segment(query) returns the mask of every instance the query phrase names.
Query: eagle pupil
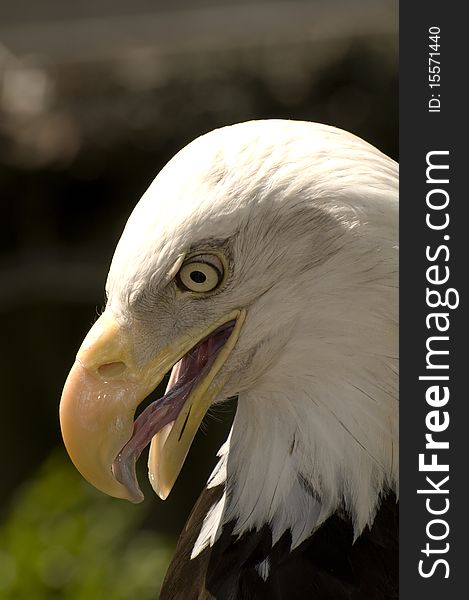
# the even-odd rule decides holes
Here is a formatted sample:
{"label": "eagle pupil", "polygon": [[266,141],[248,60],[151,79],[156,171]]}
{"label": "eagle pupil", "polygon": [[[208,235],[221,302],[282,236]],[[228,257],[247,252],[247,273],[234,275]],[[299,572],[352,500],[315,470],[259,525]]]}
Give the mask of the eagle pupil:
{"label": "eagle pupil", "polygon": [[205,282],[207,278],[205,274],[203,272],[199,271],[192,271],[190,275],[191,280],[195,282],[196,283],[203,283]]}

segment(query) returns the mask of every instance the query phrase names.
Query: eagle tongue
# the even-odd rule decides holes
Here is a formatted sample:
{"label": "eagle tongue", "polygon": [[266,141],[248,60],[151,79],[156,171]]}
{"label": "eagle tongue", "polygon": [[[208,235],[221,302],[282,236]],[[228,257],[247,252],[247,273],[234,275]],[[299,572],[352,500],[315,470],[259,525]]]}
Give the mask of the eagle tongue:
{"label": "eagle tongue", "polygon": [[149,443],[153,437],[167,425],[175,420],[182,409],[187,399],[197,383],[201,375],[211,367],[219,351],[231,333],[235,323],[231,321],[216,330],[209,336],[195,346],[173,367],[164,396],[150,404],[138,417],[135,421],[132,436],[116,457],[112,465],[112,470],[115,478],[128,489],[135,503],[141,502],[144,498],[139,486],[136,475],[136,463],[143,450]]}
{"label": "eagle tongue", "polygon": [[173,367],[164,396],[150,404],[139,416],[134,423],[134,427],[132,436],[113,462],[112,469],[115,478],[127,488],[133,497],[133,501],[137,503],[142,501],[144,497],[140,489],[136,475],[136,463],[143,450],[155,435],[169,423],[174,421],[184,405],[197,380],[198,375],[203,367],[204,361],[202,355],[207,354],[203,349],[208,344],[204,343],[185,356]]}

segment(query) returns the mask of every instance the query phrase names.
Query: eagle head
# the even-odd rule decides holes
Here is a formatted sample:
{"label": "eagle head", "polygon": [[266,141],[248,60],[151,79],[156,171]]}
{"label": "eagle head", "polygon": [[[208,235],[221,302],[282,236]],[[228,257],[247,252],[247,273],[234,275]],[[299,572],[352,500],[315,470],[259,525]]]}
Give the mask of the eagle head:
{"label": "eagle head", "polygon": [[[135,474],[135,463],[148,443],[150,484],[161,498],[166,498],[175,482],[202,419],[211,405],[238,395],[237,415],[209,486],[223,481],[226,490],[216,515],[201,533],[200,545],[211,543],[220,519],[235,519],[238,532],[271,523],[275,538],[288,528],[296,545],[339,506],[351,514],[357,534],[372,519],[383,490],[397,487],[397,164],[360,138],[338,129],[314,123],[268,120],[243,123],[215,130],[188,144],[162,169],[131,214],[114,254],[106,285],[107,305],[83,342],[64,387],[60,409],[61,426],[66,447],[78,470],[96,487],[109,495],[137,502],[143,499]],[[135,419],[136,409],[171,370],[165,396],[153,402]]]}

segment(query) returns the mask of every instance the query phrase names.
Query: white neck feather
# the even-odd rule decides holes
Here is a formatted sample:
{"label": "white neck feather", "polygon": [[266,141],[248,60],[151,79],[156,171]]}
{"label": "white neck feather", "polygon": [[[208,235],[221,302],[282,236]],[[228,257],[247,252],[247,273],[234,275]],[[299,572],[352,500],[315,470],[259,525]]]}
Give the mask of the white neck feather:
{"label": "white neck feather", "polygon": [[[392,490],[397,493],[398,477],[398,422],[396,336],[391,334],[395,327],[394,316],[380,314],[379,326],[367,311],[372,309],[363,300],[358,311],[350,309],[340,324],[335,316],[329,325],[326,318],[314,323],[301,322],[274,366],[267,371],[255,389],[240,394],[237,412],[230,436],[220,452],[221,459],[208,482],[210,487],[226,482],[225,494],[207,515],[193,552],[193,557],[215,541],[224,523],[235,521],[234,534],[260,529],[266,522],[271,526],[273,545],[287,529],[292,533],[292,548],[297,546],[334,512],[342,509],[351,516],[356,537],[373,521],[383,491]],[[379,295],[394,293],[392,286],[380,286]],[[377,312],[382,312],[383,303],[378,303]],[[367,295],[370,302],[378,299]]]}

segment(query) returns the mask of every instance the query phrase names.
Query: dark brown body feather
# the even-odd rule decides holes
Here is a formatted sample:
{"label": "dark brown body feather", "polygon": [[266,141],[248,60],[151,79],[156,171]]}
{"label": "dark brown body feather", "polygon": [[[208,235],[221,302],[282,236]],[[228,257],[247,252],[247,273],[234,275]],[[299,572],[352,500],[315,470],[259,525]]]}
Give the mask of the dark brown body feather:
{"label": "dark brown body feather", "polygon": [[[398,598],[398,506],[394,495],[390,494],[383,501],[371,529],[367,528],[353,544],[353,529],[350,521],[337,515],[331,517],[307,540],[291,553],[289,533],[285,533],[272,549],[271,534],[267,523],[260,531],[243,534],[239,539],[231,534],[234,524],[226,524],[217,542],[191,561],[190,556],[205,516],[210,508],[222,494],[224,488],[220,486],[203,492],[190,517],[181,536],[161,592],[160,600],[264,600],[393,600]],[[270,571],[266,582],[261,578],[255,567],[268,556],[270,560]]]}

